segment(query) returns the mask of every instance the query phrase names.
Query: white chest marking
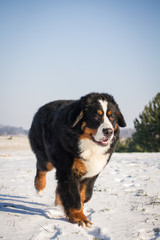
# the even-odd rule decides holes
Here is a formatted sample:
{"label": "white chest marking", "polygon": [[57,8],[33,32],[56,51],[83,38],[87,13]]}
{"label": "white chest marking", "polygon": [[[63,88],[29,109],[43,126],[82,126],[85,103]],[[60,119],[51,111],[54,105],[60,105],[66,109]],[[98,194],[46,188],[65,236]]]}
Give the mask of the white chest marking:
{"label": "white chest marking", "polygon": [[82,159],[84,159],[83,164],[84,162],[87,171],[86,175],[83,176],[82,179],[91,177],[95,176],[101,172],[106,165],[109,158],[110,153],[105,154],[105,152],[109,149],[110,145],[109,143],[106,147],[104,147],[100,146],[95,144],[95,143],[88,139],[81,139],[80,142],[80,148],[82,151],[81,155],[80,155]]}

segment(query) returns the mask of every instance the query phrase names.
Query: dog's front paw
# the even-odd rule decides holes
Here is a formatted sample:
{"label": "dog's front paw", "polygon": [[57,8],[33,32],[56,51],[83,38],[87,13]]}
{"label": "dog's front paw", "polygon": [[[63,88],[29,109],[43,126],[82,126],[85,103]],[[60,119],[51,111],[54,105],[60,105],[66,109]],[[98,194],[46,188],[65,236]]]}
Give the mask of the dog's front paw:
{"label": "dog's front paw", "polygon": [[87,219],[88,218],[84,215],[82,207],[80,210],[74,209],[70,209],[68,219],[69,217],[69,221],[72,223],[76,223],[79,225],[77,226],[82,226],[91,227],[92,223]]}
{"label": "dog's front paw", "polygon": [[81,221],[77,222],[78,224],[78,226],[86,227],[91,228],[92,224],[87,218],[87,221]]}

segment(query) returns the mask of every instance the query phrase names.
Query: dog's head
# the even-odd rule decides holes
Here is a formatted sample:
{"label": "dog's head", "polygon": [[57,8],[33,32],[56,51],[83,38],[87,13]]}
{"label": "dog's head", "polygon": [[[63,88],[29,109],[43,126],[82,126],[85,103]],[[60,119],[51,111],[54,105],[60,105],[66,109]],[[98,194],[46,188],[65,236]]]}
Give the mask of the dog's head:
{"label": "dog's head", "polygon": [[123,127],[127,126],[126,125],[124,118],[117,104],[113,98],[113,97],[107,94],[105,94],[91,93],[81,98],[77,103],[78,103],[76,111],[76,113],[74,113],[74,120],[72,126],[72,128],[76,128],[80,129],[80,139],[88,139],[101,146],[107,146],[112,140],[114,136],[118,129],[118,126]]}

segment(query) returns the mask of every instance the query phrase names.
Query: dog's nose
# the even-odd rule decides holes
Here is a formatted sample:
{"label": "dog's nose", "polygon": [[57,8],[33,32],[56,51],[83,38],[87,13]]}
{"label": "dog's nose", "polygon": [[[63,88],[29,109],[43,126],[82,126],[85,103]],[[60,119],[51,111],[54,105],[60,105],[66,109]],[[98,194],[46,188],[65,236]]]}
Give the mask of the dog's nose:
{"label": "dog's nose", "polygon": [[107,137],[109,137],[113,134],[113,130],[110,128],[103,128],[103,130],[102,130],[104,135]]}

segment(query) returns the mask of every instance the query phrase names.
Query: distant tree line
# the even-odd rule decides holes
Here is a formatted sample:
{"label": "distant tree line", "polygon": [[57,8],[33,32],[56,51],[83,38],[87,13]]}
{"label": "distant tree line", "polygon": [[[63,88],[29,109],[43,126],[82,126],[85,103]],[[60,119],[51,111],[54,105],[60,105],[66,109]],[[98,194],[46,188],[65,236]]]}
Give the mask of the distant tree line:
{"label": "distant tree line", "polygon": [[160,152],[160,93],[158,93],[148,105],[144,107],[144,108],[143,112],[139,115],[139,120],[137,117],[134,122],[134,126],[136,131],[133,134],[131,138],[124,139],[120,139],[118,143],[116,148],[116,152]]}
{"label": "distant tree line", "polygon": [[18,127],[6,126],[0,125],[0,135],[18,135],[22,134],[23,135],[27,135],[28,133],[28,131],[23,129],[22,127]]}

